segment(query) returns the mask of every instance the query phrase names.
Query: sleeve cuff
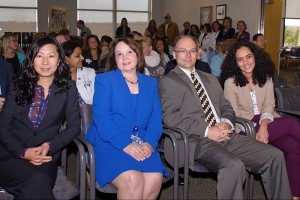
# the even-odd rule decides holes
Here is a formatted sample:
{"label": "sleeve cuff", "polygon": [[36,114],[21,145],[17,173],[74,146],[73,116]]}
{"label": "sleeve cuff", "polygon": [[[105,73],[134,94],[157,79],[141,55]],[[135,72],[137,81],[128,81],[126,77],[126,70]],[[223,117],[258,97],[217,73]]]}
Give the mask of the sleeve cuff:
{"label": "sleeve cuff", "polygon": [[262,114],[261,114],[259,122],[260,125],[262,123],[260,122],[264,119],[269,119],[271,123],[272,122],[274,121],[274,115],[270,113],[264,113]]}
{"label": "sleeve cuff", "polygon": [[28,148],[25,148],[19,155],[20,158],[24,159],[25,155],[26,152]]}
{"label": "sleeve cuff", "polygon": [[229,124],[231,126],[231,130],[234,131],[235,130],[235,126],[233,125],[231,121],[225,118],[221,118],[221,120],[220,118],[221,122],[225,122]]}

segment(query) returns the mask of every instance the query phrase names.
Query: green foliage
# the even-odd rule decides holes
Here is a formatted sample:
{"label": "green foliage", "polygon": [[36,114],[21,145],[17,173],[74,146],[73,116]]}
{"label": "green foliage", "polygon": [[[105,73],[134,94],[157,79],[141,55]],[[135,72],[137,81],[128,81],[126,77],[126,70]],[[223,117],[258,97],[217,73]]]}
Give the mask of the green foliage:
{"label": "green foliage", "polygon": [[285,25],[284,41],[284,46],[297,46],[298,44],[299,30],[298,28],[296,29],[286,26]]}

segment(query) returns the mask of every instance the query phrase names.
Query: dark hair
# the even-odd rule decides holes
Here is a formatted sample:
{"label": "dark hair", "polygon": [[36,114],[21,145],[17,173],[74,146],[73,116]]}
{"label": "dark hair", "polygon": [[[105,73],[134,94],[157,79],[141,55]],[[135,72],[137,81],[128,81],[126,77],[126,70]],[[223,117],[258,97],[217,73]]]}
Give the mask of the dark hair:
{"label": "dark hair", "polygon": [[112,45],[111,53],[109,57],[108,63],[109,63],[107,67],[107,71],[112,71],[118,68],[115,58],[115,49],[118,43],[123,42],[131,48],[137,55],[137,63],[136,70],[142,73],[144,72],[145,62],[143,53],[141,45],[139,42],[134,40],[135,39],[127,38],[121,38],[119,39],[114,41]]}
{"label": "dark hair", "polygon": [[108,43],[108,45],[112,42],[112,38],[110,36],[104,35],[101,37],[101,41],[100,39],[101,42],[104,41],[107,43]]}
{"label": "dark hair", "polygon": [[210,24],[208,23],[204,24],[203,27],[204,29],[206,27],[208,33],[212,32],[212,29]]}
{"label": "dark hair", "polygon": [[61,44],[64,51],[64,53],[66,57],[70,57],[71,55],[78,46],[81,50],[81,46],[80,42],[76,41],[68,40],[70,41],[67,41]]}
{"label": "dark hair", "polygon": [[157,41],[162,41],[164,48],[164,54],[165,52],[168,56],[169,54],[169,48],[167,43],[166,40],[165,40],[162,38],[157,38],[155,41],[154,46],[154,50],[159,53],[160,56],[160,54],[156,48],[156,45]]}
{"label": "dark hair", "polygon": [[258,37],[263,36],[265,36],[261,33],[258,33],[254,35],[252,41],[257,41]]}
{"label": "dark hair", "polygon": [[128,23],[127,18],[122,18],[120,26],[122,26],[122,22],[125,21],[126,23],[126,25],[124,26],[128,27]]}
{"label": "dark hair", "polygon": [[272,77],[274,73],[275,66],[271,59],[271,57],[264,51],[257,47],[251,42],[241,42],[233,46],[225,58],[222,65],[222,70],[220,78],[221,80],[222,85],[224,85],[225,81],[229,78],[234,78],[234,81],[236,85],[242,87],[249,83],[247,79],[243,74],[236,62],[236,53],[240,48],[245,47],[249,48],[252,53],[253,53],[255,60],[255,66],[253,70],[253,83],[259,85],[259,87],[263,87],[267,80],[267,79]]}
{"label": "dark hair", "polygon": [[232,18],[228,16],[227,16],[223,18],[223,24],[225,20],[228,20],[231,25],[232,25]]}
{"label": "dark hair", "polygon": [[88,36],[86,42],[87,40],[87,51],[90,52],[89,41],[91,38],[94,38],[96,41],[98,45],[98,62],[100,65],[101,59],[100,59],[102,51],[100,41],[97,35],[90,35]]}
{"label": "dark hair", "polygon": [[85,24],[83,20],[78,20],[77,22],[80,24],[84,25]]}
{"label": "dark hair", "polygon": [[63,50],[60,44],[54,39],[45,35],[44,37],[39,38],[31,45],[27,51],[26,57],[22,65],[24,69],[22,70],[15,76],[14,81],[15,90],[17,91],[16,99],[17,105],[26,105],[32,103],[34,95],[35,86],[38,80],[38,75],[34,68],[34,60],[37,55],[42,47],[46,45],[51,44],[55,45],[59,56],[59,64],[57,69],[54,74],[54,78],[53,82],[58,88],[58,92],[62,92],[68,90],[69,68],[65,64],[64,59],[65,59]]}
{"label": "dark hair", "polygon": [[[199,28],[196,24],[192,24],[190,27],[190,31],[191,29],[190,35],[194,36],[199,37],[200,33],[200,29]],[[196,31],[198,35],[196,35],[192,32],[192,28],[195,27],[196,29]]]}
{"label": "dark hair", "polygon": [[214,30],[214,24],[218,24],[219,28],[220,31],[221,27],[221,23],[220,25],[219,20],[218,22],[217,20],[213,22],[212,25],[212,29],[214,33],[216,30]]}

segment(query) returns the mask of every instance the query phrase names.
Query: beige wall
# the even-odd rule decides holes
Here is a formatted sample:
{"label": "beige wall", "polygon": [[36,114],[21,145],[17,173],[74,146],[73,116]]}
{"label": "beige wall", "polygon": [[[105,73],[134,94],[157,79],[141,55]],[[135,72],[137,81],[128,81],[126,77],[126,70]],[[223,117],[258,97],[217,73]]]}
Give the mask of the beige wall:
{"label": "beige wall", "polygon": [[233,26],[236,30],[236,25],[237,21],[241,20],[245,21],[247,25],[247,29],[250,33],[251,37],[258,32],[258,27],[260,20],[260,16],[261,0],[183,0],[153,0],[153,19],[155,19],[158,25],[164,21],[163,17],[166,12],[170,12],[172,16],[172,20],[176,22],[180,30],[184,29],[182,23],[187,20],[198,25],[199,27],[200,21],[200,7],[213,6],[212,17],[213,22],[216,18],[216,5],[227,4],[227,16],[230,16],[233,20]]}

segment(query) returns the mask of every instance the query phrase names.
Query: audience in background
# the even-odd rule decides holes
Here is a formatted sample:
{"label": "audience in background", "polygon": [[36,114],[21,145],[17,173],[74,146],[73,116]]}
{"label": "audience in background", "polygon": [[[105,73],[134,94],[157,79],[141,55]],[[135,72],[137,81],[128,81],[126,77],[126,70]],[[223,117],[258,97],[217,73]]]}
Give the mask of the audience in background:
{"label": "audience in background", "polygon": [[179,35],[179,31],[178,27],[176,23],[171,21],[171,17],[170,13],[166,13],[164,17],[165,21],[165,22],[160,25],[158,29],[157,37],[164,38],[169,46],[169,52],[171,52],[173,50],[175,38]]}
{"label": "audience in background", "polygon": [[266,49],[265,48],[267,44],[267,41],[265,39],[263,34],[261,33],[257,33],[259,34],[255,34],[253,37],[253,43],[257,46],[262,49]]}
{"label": "audience in background", "polygon": [[32,44],[34,42],[39,38],[45,36],[45,33],[43,32],[35,32],[37,33],[33,34],[32,40]]}
{"label": "audience in background", "polygon": [[101,61],[101,52],[102,54],[101,45],[99,39],[96,35],[89,35],[87,39],[88,50],[84,52],[83,53],[84,61],[83,66],[92,68],[94,69],[96,73],[102,73],[106,70],[100,65]]}
{"label": "audience in background", "polygon": [[70,36],[70,30],[65,28],[63,30],[62,28],[59,32],[59,34],[61,34],[65,36],[66,40],[70,40],[71,39]]}
{"label": "audience in background", "polygon": [[80,35],[79,33],[80,37],[84,31],[85,32],[89,35],[93,34],[92,33],[90,29],[90,27],[89,29],[86,25],[85,27],[85,22],[82,20],[78,20],[77,22],[77,26],[79,30],[80,28]]}
{"label": "audience in background", "polygon": [[19,48],[17,41],[16,36],[12,34],[4,34],[6,35],[2,36],[2,51],[1,58],[6,61],[10,63],[14,68],[14,73],[16,74],[21,69],[21,65],[23,62],[25,58],[25,56],[17,51],[18,51],[18,46]]}
{"label": "audience in background", "polygon": [[116,33],[116,38],[123,38],[127,36],[131,30],[129,26],[128,28],[128,23],[127,18],[122,18],[120,26],[117,28]]}
{"label": "audience in background", "polygon": [[222,33],[221,24],[220,25],[219,21],[214,21],[212,24],[212,31],[215,37],[216,41],[222,39],[223,37]]}
{"label": "audience in background", "polygon": [[249,42],[250,40],[250,36],[249,32],[246,31],[247,27],[245,22],[243,21],[238,21],[237,24],[237,31],[233,36],[233,38],[237,40],[239,42]]}
{"label": "audience in background", "polygon": [[58,35],[57,33],[55,37],[56,41],[57,41],[61,44],[67,41],[67,37],[66,39],[65,35],[58,33]]}
{"label": "audience in background", "polygon": [[150,20],[146,29],[145,28],[144,36],[150,37],[152,40],[153,42],[156,39],[157,35],[157,28],[156,21],[152,19],[153,20]]}
{"label": "audience in background", "polygon": [[160,62],[164,67],[165,68],[167,63],[170,61],[169,53],[169,49],[167,44],[165,40],[161,38],[158,38],[155,40],[154,49],[159,55],[160,57]]}
{"label": "audience in background", "polygon": [[210,23],[209,25],[208,23],[203,25],[203,31],[200,36],[199,39],[200,46],[202,50],[202,56],[204,62],[210,63],[210,61],[213,55],[215,55],[215,51],[216,40],[211,28]]}
{"label": "audience in background", "polygon": [[232,38],[233,34],[235,33],[235,29],[233,28],[232,27],[232,18],[228,16],[226,16],[225,18],[224,16],[223,22],[222,37],[224,39],[228,39]]}
{"label": "audience in background", "polygon": [[0,113],[2,109],[5,102],[5,97],[9,89],[9,87],[12,82],[14,71],[12,70],[14,70],[13,66],[9,63],[1,59],[0,60]]}
{"label": "audience in background", "polygon": [[198,38],[199,38],[200,34],[201,34],[200,31],[199,27],[195,24],[192,24],[190,29],[191,29],[190,35],[195,37]]}
{"label": "audience in background", "polygon": [[191,34],[191,30],[190,23],[189,21],[185,21],[183,24],[184,29],[180,32],[180,35],[190,35]]}

